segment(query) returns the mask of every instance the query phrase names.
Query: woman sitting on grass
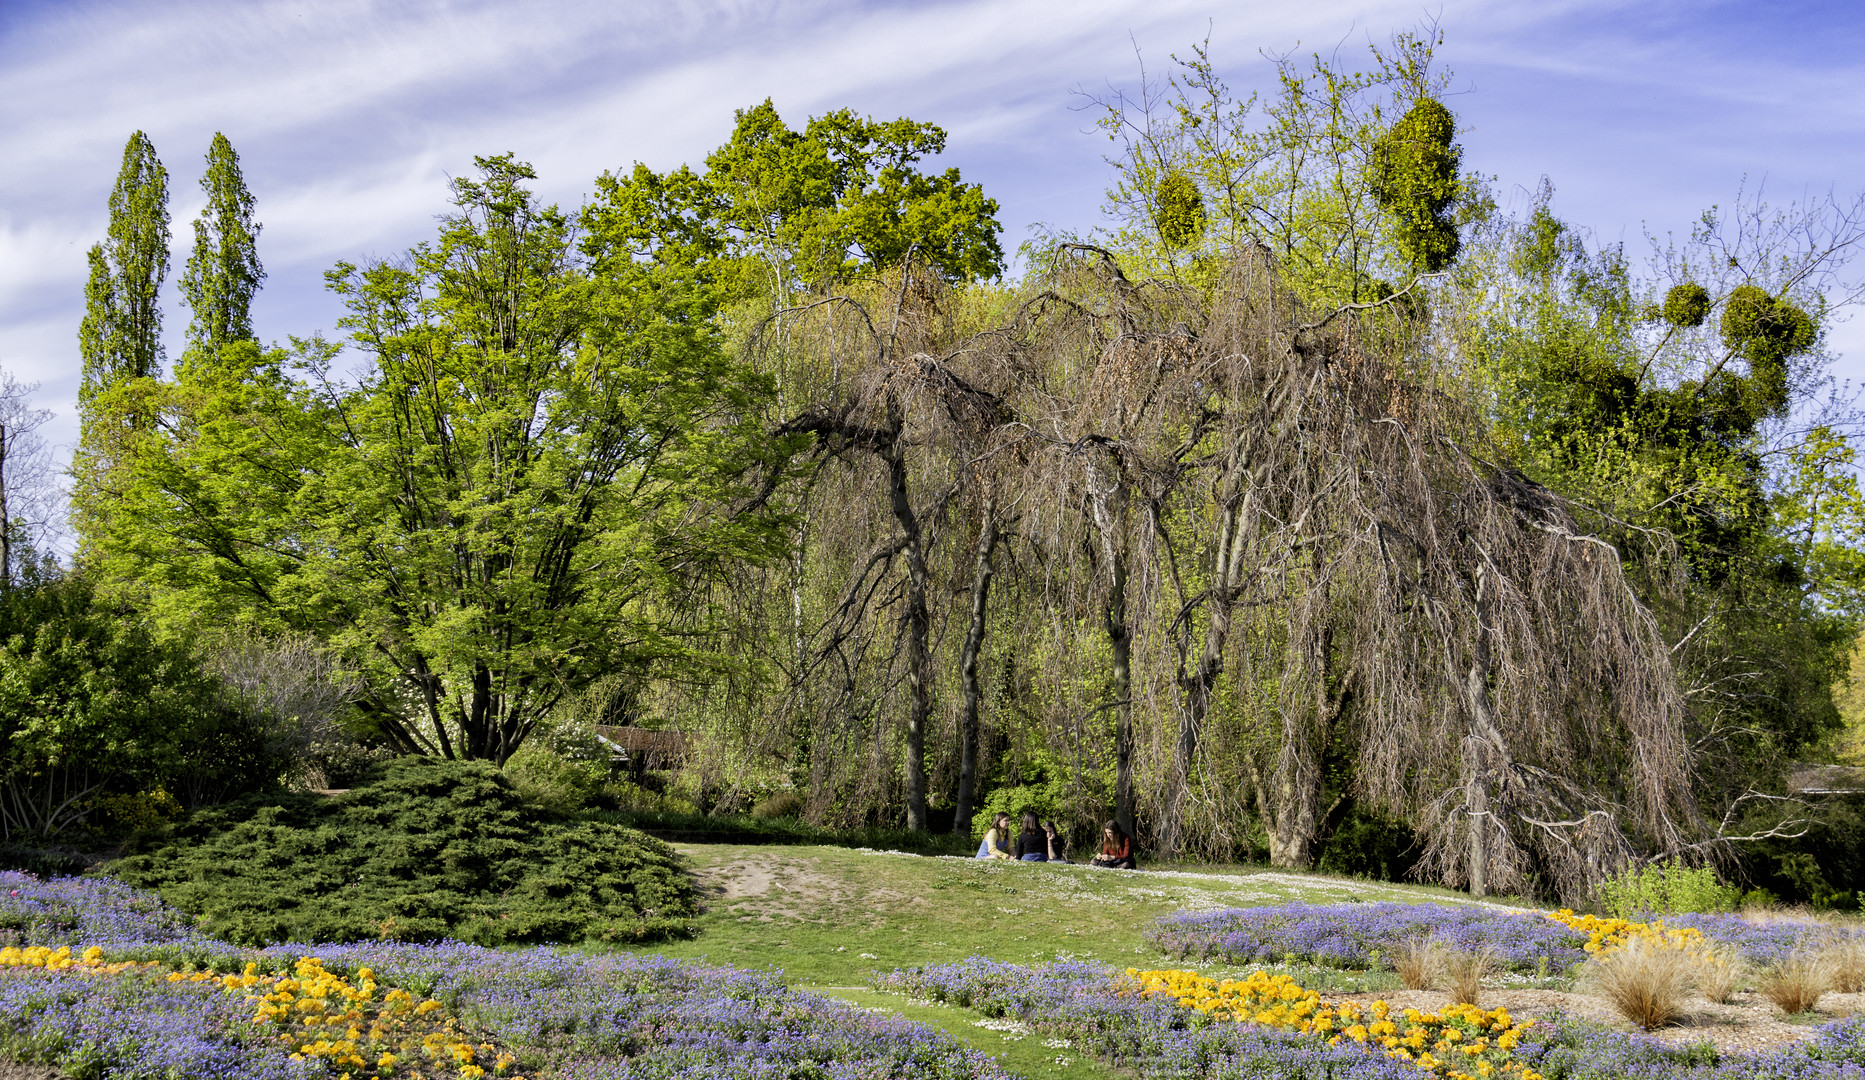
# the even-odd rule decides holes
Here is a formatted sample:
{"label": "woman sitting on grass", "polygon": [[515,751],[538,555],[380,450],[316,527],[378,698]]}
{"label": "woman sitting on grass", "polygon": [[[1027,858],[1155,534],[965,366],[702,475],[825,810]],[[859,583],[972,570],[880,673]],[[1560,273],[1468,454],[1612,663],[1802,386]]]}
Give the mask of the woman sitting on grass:
{"label": "woman sitting on grass", "polygon": [[1017,857],[1023,861],[1041,862],[1054,861],[1064,861],[1056,850],[1056,833],[1052,824],[1041,826],[1033,813],[1025,812],[1022,817],[1022,831],[1018,838],[1016,848]]}
{"label": "woman sitting on grass", "polygon": [[1137,870],[1137,862],[1134,856],[1132,840],[1116,821],[1108,821],[1104,827],[1104,843],[1101,852],[1092,858],[1090,865],[1105,868]]}
{"label": "woman sitting on grass", "polygon": [[1014,857],[1010,850],[1010,815],[1001,812],[995,815],[991,826],[986,833],[976,856],[979,859],[989,859],[1012,860]]}

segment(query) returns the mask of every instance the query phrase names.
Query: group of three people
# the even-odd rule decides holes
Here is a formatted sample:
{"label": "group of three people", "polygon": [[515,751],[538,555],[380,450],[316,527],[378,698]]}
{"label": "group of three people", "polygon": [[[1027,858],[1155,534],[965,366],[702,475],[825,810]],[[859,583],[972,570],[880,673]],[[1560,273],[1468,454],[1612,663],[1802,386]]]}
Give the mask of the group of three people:
{"label": "group of three people", "polygon": [[[1058,839],[1054,824],[1040,823],[1035,814],[1027,812],[1022,815],[1022,830],[1013,837],[1010,830],[1011,818],[1008,813],[998,813],[986,833],[976,858],[1041,862],[1050,861],[1067,861],[1064,854],[1057,849]],[[1131,837],[1113,820],[1104,825],[1102,850],[1091,859],[1089,865],[1097,867],[1138,870]]]}

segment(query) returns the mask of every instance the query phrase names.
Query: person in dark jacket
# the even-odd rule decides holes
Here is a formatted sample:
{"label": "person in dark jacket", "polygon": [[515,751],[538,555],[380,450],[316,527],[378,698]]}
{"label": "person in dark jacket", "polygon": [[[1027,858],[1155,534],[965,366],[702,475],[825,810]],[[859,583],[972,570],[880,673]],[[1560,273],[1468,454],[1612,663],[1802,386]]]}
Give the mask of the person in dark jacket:
{"label": "person in dark jacket", "polygon": [[1022,817],[1022,830],[1018,837],[1015,850],[1016,856],[1023,861],[1041,862],[1052,861],[1063,861],[1056,851],[1056,833],[1052,824],[1048,825],[1041,824],[1033,813],[1025,812]]}

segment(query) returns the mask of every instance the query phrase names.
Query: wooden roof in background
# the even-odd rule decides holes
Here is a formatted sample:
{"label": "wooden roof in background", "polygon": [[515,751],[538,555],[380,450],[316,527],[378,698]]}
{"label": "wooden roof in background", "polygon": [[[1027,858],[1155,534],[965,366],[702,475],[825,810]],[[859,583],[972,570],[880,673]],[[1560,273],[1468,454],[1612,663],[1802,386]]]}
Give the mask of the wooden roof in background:
{"label": "wooden roof in background", "polygon": [[1865,794],[1865,768],[1835,765],[1797,764],[1790,766],[1788,789],[1790,794]]}
{"label": "wooden roof in background", "polygon": [[595,733],[615,748],[625,751],[631,758],[640,757],[652,762],[676,762],[685,759],[691,741],[685,732],[677,730],[654,730],[622,726],[594,725]]}

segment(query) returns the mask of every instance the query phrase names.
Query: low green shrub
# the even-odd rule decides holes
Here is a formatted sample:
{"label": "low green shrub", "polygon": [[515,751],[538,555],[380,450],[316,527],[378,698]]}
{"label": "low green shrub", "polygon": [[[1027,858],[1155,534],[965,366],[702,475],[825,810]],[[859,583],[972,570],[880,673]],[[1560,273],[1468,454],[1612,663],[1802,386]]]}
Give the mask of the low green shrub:
{"label": "low green shrub", "polygon": [[1423,852],[1423,846],[1413,831],[1402,822],[1354,802],[1324,839],[1315,867],[1319,872],[1384,881],[1402,881],[1408,878]]}
{"label": "low green shrub", "polygon": [[428,940],[448,938],[488,945],[524,942],[647,941],[689,934],[697,906],[694,886],[666,844],[617,823],[557,816],[526,802],[490,763],[401,758],[382,766],[369,782],[337,797],[302,794],[273,795],[196,813],[156,848],[115,861],[106,869],[132,884],[157,890],[170,903],[196,917],[201,929],[232,942],[254,945],[285,941]]}
{"label": "low green shrub", "polygon": [[564,756],[545,746],[528,742],[504,764],[505,774],[521,797],[547,811],[572,816],[584,809],[603,787],[607,775],[598,765]]}
{"label": "low green shrub", "polygon": [[1677,860],[1655,862],[1640,868],[1630,868],[1599,886],[1595,897],[1604,913],[1617,918],[1634,919],[1646,914],[1661,915],[1691,912],[1726,912],[1734,910],[1742,895],[1742,889],[1720,884],[1712,867],[1690,868]]}
{"label": "low green shrub", "polygon": [[616,822],[677,843],[785,844],[813,845],[900,851],[926,855],[968,855],[976,850],[976,842],[954,834],[873,827],[835,829],[819,826],[794,818],[759,818],[748,815],[705,815],[694,812],[673,812],[593,810],[582,815],[585,820]]}
{"label": "low green shrub", "polygon": [[759,820],[790,819],[801,818],[804,807],[802,800],[793,792],[783,791],[772,795],[753,806],[751,816]]}

